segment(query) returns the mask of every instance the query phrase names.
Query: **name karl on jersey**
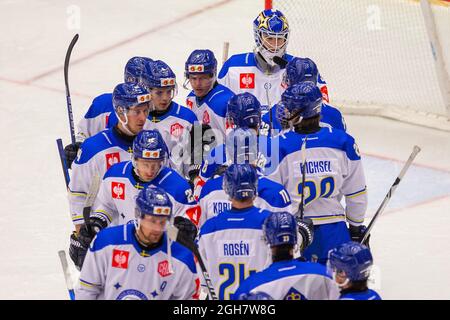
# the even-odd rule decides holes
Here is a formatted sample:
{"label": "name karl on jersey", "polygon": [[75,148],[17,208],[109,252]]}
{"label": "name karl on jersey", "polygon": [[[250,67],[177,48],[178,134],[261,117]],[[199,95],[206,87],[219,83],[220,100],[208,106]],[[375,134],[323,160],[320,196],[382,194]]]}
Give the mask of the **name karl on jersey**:
{"label": "name karl on jersey", "polygon": [[214,215],[217,215],[222,212],[228,210],[232,209],[230,208],[232,207],[230,202],[213,202],[213,211]]}

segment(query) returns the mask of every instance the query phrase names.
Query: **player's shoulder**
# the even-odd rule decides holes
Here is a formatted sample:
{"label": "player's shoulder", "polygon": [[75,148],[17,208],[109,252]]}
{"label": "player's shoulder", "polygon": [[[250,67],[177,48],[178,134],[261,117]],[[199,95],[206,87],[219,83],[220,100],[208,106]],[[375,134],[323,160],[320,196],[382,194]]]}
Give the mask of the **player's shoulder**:
{"label": "player's shoulder", "polygon": [[369,289],[363,292],[350,292],[341,294],[339,300],[382,300],[382,299],[379,294],[375,291],[371,289]]}
{"label": "player's shoulder", "polygon": [[186,107],[175,102],[172,102],[173,106],[172,105],[173,109],[172,115],[179,118],[184,120],[192,124],[196,121],[198,121],[197,117],[193,111]]}
{"label": "player's shoulder", "polygon": [[158,175],[157,180],[159,186],[165,190],[169,194],[174,197],[176,201],[181,202],[184,204],[188,204],[186,201],[186,191],[191,189],[189,184],[186,179],[181,176],[178,172],[173,169],[168,167],[164,167]]}
{"label": "player's shoulder", "polygon": [[104,179],[108,178],[121,177],[126,177],[131,173],[132,167],[132,162],[130,161],[125,161],[114,164],[105,172]]}
{"label": "player's shoulder", "polygon": [[85,118],[94,118],[103,113],[109,112],[113,112],[114,110],[112,102],[112,93],[104,93],[94,98],[90,107],[85,115]]}
{"label": "player's shoulder", "polygon": [[267,201],[270,206],[275,207],[285,207],[290,201],[289,194],[285,189],[283,185],[268,178],[263,176],[260,176],[258,182],[258,196]]}
{"label": "player's shoulder", "polygon": [[130,236],[133,232],[131,229],[135,227],[131,224],[126,224],[124,225],[114,226],[103,229],[97,234],[95,238],[90,247],[91,251],[98,251],[103,249],[108,246],[113,245],[117,245],[130,244],[132,240]]}
{"label": "player's shoulder", "polygon": [[209,92],[206,101],[208,105],[214,112],[223,117],[225,116],[226,112],[227,104],[229,100],[234,94],[229,88],[221,84],[216,84],[214,88]]}
{"label": "player's shoulder", "polygon": [[113,146],[111,135],[111,129],[106,129],[86,139],[82,144],[80,148],[79,154],[76,160],[76,163],[80,164],[88,162],[91,159],[96,155],[104,150],[109,148]]}
{"label": "player's shoulder", "polygon": [[208,179],[203,187],[202,187],[199,199],[202,199],[209,195],[211,193],[218,190],[222,190],[223,176],[219,176],[219,177]]}
{"label": "player's shoulder", "polygon": [[241,53],[232,55],[225,63],[228,67],[233,67],[252,66],[256,66],[256,64],[255,57],[253,52],[247,52],[245,53]]}
{"label": "player's shoulder", "polygon": [[173,257],[186,265],[192,273],[196,273],[196,268],[194,258],[192,252],[187,248],[177,242],[172,242],[171,248]]}

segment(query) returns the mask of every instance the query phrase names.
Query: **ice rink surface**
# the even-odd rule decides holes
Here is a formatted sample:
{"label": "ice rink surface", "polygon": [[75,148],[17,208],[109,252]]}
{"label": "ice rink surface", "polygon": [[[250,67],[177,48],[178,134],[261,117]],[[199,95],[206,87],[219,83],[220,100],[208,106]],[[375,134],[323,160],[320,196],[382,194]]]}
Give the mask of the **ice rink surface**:
{"label": "ice rink surface", "polygon": [[[130,4],[113,5],[111,1],[44,1],[0,0],[0,7],[0,104],[0,128],[3,150],[0,160],[0,209],[0,299],[68,299],[57,251],[68,248],[69,235],[72,229],[66,193],[55,141],[60,136],[66,145],[70,140],[67,116],[62,68],[67,47],[75,33],[80,33],[80,38],[73,51],[69,77],[75,123],[83,116],[92,99],[100,93],[110,92],[116,84],[123,81],[123,67],[131,56],[145,56],[166,61],[178,75],[179,93],[175,100],[183,104],[187,91],[182,88],[184,62],[190,52],[199,47],[212,49],[221,63],[223,41],[230,41],[230,54],[251,51],[253,47],[252,21],[263,7],[263,1],[247,0],[197,1],[134,1]],[[406,124],[376,117],[346,116],[348,130],[356,139],[362,152],[370,199],[367,217],[373,215],[415,145],[419,145],[422,149],[372,233],[371,244],[376,265],[372,285],[386,299],[450,299],[450,133]],[[328,83],[331,100],[333,95],[333,83]],[[291,37],[299,36],[292,30]]]}

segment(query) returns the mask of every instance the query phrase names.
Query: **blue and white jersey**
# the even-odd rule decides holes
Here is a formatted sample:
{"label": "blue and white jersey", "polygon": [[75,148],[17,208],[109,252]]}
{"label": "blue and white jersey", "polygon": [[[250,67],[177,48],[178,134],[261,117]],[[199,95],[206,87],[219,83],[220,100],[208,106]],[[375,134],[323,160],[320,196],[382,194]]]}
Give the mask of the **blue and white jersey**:
{"label": "blue and white jersey", "polygon": [[112,102],[112,93],[106,93],[98,96],[93,100],[91,105],[83,118],[79,122],[77,126],[77,141],[83,141],[87,138],[93,136],[98,133],[108,128],[112,128],[114,126],[118,123],[118,119],[115,113],[114,108]]}
{"label": "blue and white jersey", "polygon": [[122,161],[131,160],[132,150],[132,140],[126,140],[119,136],[114,129],[107,129],[85,140],[82,144],[79,150],[78,155],[72,165],[71,179],[69,185],[69,203],[71,216],[74,224],[81,224],[84,222],[83,215],[83,210],[89,188],[95,174],[101,179],[108,169],[113,165]]}
{"label": "blue and white jersey", "polygon": [[[287,212],[294,213],[288,192],[282,185],[260,175],[258,179],[258,184],[257,195],[254,201],[254,206],[266,210],[273,212]],[[201,208],[201,216],[199,226],[203,225],[205,221],[215,216],[224,211],[231,209],[231,202],[228,195],[224,191],[222,186],[223,182],[223,175],[215,178],[208,180],[202,189],[199,200],[199,204]]]}
{"label": "blue and white jersey", "polygon": [[253,274],[242,283],[232,298],[236,300],[243,294],[262,292],[267,294],[275,300],[337,300],[339,297],[339,288],[331,277],[326,273],[326,267],[317,263],[303,262],[293,259],[273,263],[266,269],[260,272]]}
{"label": "blue and white jersey", "polygon": [[[318,124],[322,127],[330,127],[341,130],[346,131],[346,124],[342,115],[340,111],[335,107],[329,104],[323,103],[322,105],[320,123]],[[261,125],[260,134],[268,135],[270,127],[270,116],[269,112],[262,116],[262,121]],[[269,110],[272,115],[272,129],[278,130],[278,133],[281,133],[282,129],[281,125],[276,115],[276,106],[274,106]]]}
{"label": "blue and white jersey", "polygon": [[371,289],[361,292],[354,292],[344,293],[340,296],[339,300],[382,300],[378,293]]}
{"label": "blue and white jersey", "polygon": [[171,168],[163,167],[155,178],[149,182],[143,183],[138,182],[133,174],[134,169],[131,161],[126,161],[112,166],[105,174],[101,183],[97,197],[93,206],[91,216],[100,216],[107,220],[110,225],[119,225],[133,222],[135,218],[136,199],[139,191],[149,185],[162,188],[166,192],[172,203],[174,216],[182,216],[192,219],[195,224],[200,216],[200,210],[192,195],[192,191],[187,181]]}
{"label": "blue and white jersey", "polygon": [[241,283],[248,275],[261,270],[267,266],[270,262],[270,250],[264,239],[262,228],[264,221],[270,212],[252,206],[252,207],[239,210],[233,209],[222,212],[218,215],[206,221],[200,229],[198,244],[199,250],[212,281],[215,290],[220,300],[228,300]]}
{"label": "blue and white jersey", "polygon": [[75,289],[75,296],[77,300],[168,300],[175,300],[198,299],[200,283],[196,271],[196,267],[192,253],[186,248],[176,242],[172,242],[171,247],[173,274],[169,272],[167,248],[167,238],[165,232],[163,235],[162,244],[154,249],[146,250],[140,246],[136,238],[134,224],[129,224],[105,229],[99,232],[92,242],[84,262],[81,272],[79,282]]}
{"label": "blue and white jersey", "polygon": [[[247,53],[237,54],[230,57],[224,64],[218,76],[218,82],[229,88],[236,94],[248,92],[254,95],[263,106],[268,110],[268,106],[278,103],[281,99],[281,95],[285,89],[282,85],[282,79],[286,68],[281,68],[276,72],[272,74],[267,74],[258,68],[254,52]],[[326,82],[319,76],[318,84],[324,97],[325,101],[328,101],[328,94]],[[284,57],[288,62],[295,58],[291,55],[285,53]]]}
{"label": "blue and white jersey", "polygon": [[229,88],[219,84],[215,84],[212,90],[204,97],[200,99],[195,96],[194,91],[191,91],[186,98],[186,104],[196,115],[200,123],[209,125],[214,130],[218,130],[221,136],[221,137],[216,136],[216,141],[220,141],[217,143],[222,143],[225,136],[226,128],[226,120],[225,120],[227,108],[227,104],[229,100],[234,94]]}
{"label": "blue and white jersey", "polygon": [[[343,131],[329,128],[321,128],[318,132],[307,135],[306,150],[305,211],[305,216],[312,219],[315,225],[345,221],[357,227],[363,223],[367,206],[366,184],[360,154],[357,146],[353,137]],[[279,163],[275,170],[269,174],[269,178],[282,184],[288,191],[296,208],[301,201],[302,187],[302,160],[301,147],[306,135],[291,131],[279,136]],[[344,195],[346,204],[345,210],[340,201]]]}

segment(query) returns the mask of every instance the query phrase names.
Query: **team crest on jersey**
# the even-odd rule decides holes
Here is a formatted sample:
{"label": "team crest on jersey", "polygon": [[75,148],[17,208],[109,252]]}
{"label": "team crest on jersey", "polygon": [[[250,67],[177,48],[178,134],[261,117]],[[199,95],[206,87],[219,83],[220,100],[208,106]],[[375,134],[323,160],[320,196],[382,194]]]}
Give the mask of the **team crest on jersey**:
{"label": "team crest on jersey", "polygon": [[298,291],[295,288],[291,287],[291,288],[285,296],[283,300],[307,300],[305,296],[303,295]]}
{"label": "team crest on jersey", "polygon": [[121,200],[125,200],[125,185],[124,183],[116,182],[112,182],[111,185],[112,198],[115,199]]}
{"label": "team crest on jersey", "polygon": [[129,253],[130,252],[121,250],[115,249],[113,250],[112,261],[112,267],[126,269],[128,268],[129,254]]}
{"label": "team crest on jersey", "polygon": [[145,294],[137,290],[133,289],[128,289],[121,292],[116,299],[117,300],[148,300],[148,299]]}
{"label": "team crest on jersey", "polygon": [[183,133],[183,131],[184,127],[179,123],[178,122],[173,124],[172,124],[170,128],[170,134],[175,137],[179,138]]}
{"label": "team crest on jersey", "polygon": [[202,124],[209,124],[210,122],[210,118],[209,113],[205,110],[203,114]]}
{"label": "team crest on jersey", "polygon": [[240,76],[240,88],[243,89],[254,89],[255,87],[255,73],[241,73]]}
{"label": "team crest on jersey", "polygon": [[169,264],[167,260],[165,260],[158,263],[158,269],[157,267],[158,272],[161,277],[165,277],[170,275]]}
{"label": "team crest on jersey", "polygon": [[106,162],[107,170],[113,165],[120,162],[120,154],[119,152],[115,152],[113,153],[109,153],[105,155],[106,159]]}

